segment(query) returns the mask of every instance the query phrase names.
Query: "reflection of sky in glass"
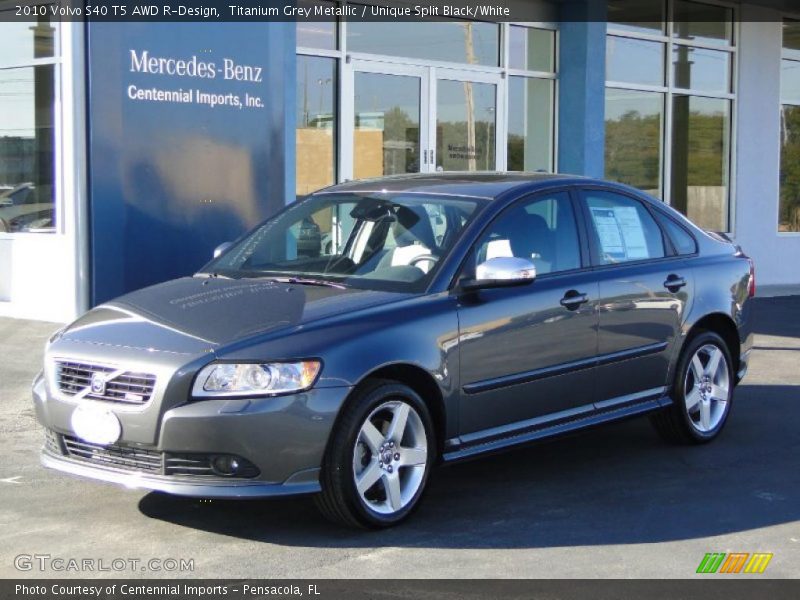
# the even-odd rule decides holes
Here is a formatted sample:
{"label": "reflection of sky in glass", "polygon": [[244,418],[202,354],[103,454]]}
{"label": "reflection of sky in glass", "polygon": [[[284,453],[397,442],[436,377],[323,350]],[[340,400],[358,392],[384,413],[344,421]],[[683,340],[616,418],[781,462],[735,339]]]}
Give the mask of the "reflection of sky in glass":
{"label": "reflection of sky in glass", "polygon": [[781,97],[782,101],[787,102],[800,103],[800,61],[784,60],[782,62],[781,91]]}
{"label": "reflection of sky in glass", "polygon": [[[347,23],[347,42],[349,51],[453,62],[468,63],[467,31],[465,23],[455,22],[360,22],[352,21]],[[499,25],[490,23],[472,22],[472,49],[474,56],[473,64],[498,66],[499,53]]]}
{"label": "reflection of sky in glass", "polygon": [[659,92],[644,92],[624,90],[609,88],[606,91],[606,120],[617,120],[627,113],[632,112],[637,112],[643,117],[662,113],[663,107],[663,94]]}
{"label": "reflection of sky in glass", "polygon": [[391,110],[399,110],[407,116],[412,123],[418,125],[420,116],[420,83],[419,78],[407,76],[379,74],[358,72],[355,75],[355,97],[354,102],[356,118],[360,115],[365,118],[365,113],[374,113],[382,115]]}
{"label": "reflection of sky in glass", "polygon": [[[296,26],[296,46],[301,47],[318,48],[332,50],[336,49],[336,21],[330,20],[328,21],[297,21]],[[322,2],[314,0],[297,0],[296,3],[299,8],[311,10],[313,12],[317,6],[325,8],[333,7],[333,3],[329,2]]]}
{"label": "reflection of sky in glass", "polygon": [[606,54],[607,72],[606,76],[609,81],[616,81],[654,85],[664,85],[663,66],[664,47],[663,43],[645,41],[609,36],[607,40]]}
{"label": "reflection of sky in glass", "polygon": [[675,46],[673,50],[673,61],[675,77],[674,86],[683,88],[717,92],[730,92],[730,54],[726,52],[681,46]]}
{"label": "reflection of sky in glass", "polygon": [[336,91],[335,66],[335,59],[297,55],[297,82],[296,107],[297,123],[300,128],[314,122],[317,117],[331,117],[333,114],[334,98]]}
{"label": "reflection of sky in glass", "polygon": [[6,18],[13,19],[13,11],[0,11],[0,21],[2,25],[2,34],[0,34],[0,65],[18,65],[30,62],[36,58],[53,57],[54,28],[46,22],[38,24],[31,22],[2,22]]}
{"label": "reflection of sky in glass", "polygon": [[0,70],[0,136],[15,136],[34,137],[34,118],[35,114],[34,91],[34,68],[28,67],[18,69]]}
{"label": "reflection of sky in glass", "polygon": [[509,68],[537,71],[552,72],[553,68],[554,43],[555,35],[553,31],[516,26],[511,26],[509,38]]}

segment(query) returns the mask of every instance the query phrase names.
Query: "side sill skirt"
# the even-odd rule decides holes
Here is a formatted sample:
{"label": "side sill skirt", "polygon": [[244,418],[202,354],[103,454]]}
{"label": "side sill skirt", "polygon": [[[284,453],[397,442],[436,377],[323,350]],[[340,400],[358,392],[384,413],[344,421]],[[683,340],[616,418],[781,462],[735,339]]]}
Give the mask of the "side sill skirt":
{"label": "side sill skirt", "polygon": [[504,436],[485,441],[478,441],[449,447],[442,456],[443,462],[452,462],[499,451],[532,442],[541,441],[579,431],[592,427],[656,411],[674,403],[671,397],[665,395],[646,398],[629,404],[613,406],[584,413],[578,413],[573,417],[557,420],[552,420],[535,427],[511,432]]}

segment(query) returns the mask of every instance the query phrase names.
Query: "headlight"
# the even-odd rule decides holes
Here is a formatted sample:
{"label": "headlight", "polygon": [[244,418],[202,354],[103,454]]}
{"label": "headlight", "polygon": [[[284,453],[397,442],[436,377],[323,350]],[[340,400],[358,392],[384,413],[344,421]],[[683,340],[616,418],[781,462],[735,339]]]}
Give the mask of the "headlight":
{"label": "headlight", "polygon": [[311,361],[263,363],[214,363],[203,368],[196,377],[192,392],[193,397],[210,397],[255,396],[304,391],[313,386],[321,369],[321,362]]}

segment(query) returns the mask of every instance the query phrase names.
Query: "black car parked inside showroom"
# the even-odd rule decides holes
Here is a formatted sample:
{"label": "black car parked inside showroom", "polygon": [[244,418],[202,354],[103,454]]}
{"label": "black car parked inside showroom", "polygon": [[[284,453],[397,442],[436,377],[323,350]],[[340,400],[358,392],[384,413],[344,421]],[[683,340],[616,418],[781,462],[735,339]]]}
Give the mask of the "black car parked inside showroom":
{"label": "black car parked inside showroom", "polygon": [[734,388],[745,372],[752,339],[749,313],[755,284],[752,261],[723,236],[703,231],[662,203],[623,185],[578,177],[515,173],[444,173],[401,176],[335,185],[294,203],[221,251],[197,274],[139,290],[97,307],[54,335],[47,346],[44,369],[32,386],[36,412],[47,433],[41,459],[45,465],[72,474],[141,488],[199,497],[236,498],[315,493],[324,515],[351,526],[382,527],[398,523],[417,507],[434,466],[632,416],[648,414],[659,433],[672,442],[705,443],[719,436],[730,414]]}

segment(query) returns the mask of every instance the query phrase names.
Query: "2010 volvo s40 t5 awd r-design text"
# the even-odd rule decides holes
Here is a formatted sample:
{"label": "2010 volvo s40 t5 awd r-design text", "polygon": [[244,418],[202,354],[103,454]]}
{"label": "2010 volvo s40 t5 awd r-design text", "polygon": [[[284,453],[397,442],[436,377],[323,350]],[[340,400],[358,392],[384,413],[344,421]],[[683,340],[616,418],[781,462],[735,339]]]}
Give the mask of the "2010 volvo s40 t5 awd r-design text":
{"label": "2010 volvo s40 t5 awd r-design text", "polygon": [[[379,527],[398,523],[417,506],[435,464],[465,458],[631,416],[648,414],[659,433],[673,442],[704,443],[718,437],[730,413],[734,388],[745,372],[752,338],[749,313],[755,284],[752,261],[723,236],[702,231],[672,209],[628,187],[582,178],[549,175],[453,173],[396,177],[335,185],[296,202],[234,243],[218,248],[217,256],[196,275],[142,289],[95,308],[50,338],[43,371],[32,387],[37,416],[46,429],[43,464],[65,472],[141,488],[198,497],[235,498],[317,493],[319,507],[329,518],[354,526]],[[320,247],[309,248],[305,232],[313,221]]]}

